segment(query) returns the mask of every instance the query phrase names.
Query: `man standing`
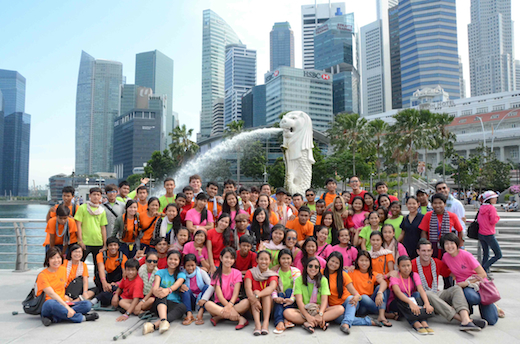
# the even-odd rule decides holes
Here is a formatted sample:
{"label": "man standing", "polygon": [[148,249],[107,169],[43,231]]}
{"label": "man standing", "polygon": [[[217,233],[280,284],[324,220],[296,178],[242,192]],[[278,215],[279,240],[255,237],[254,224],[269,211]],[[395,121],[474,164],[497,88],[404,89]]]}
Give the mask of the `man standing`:
{"label": "man standing", "polygon": [[209,198],[208,200],[207,209],[213,214],[214,218],[218,218],[218,215],[221,213],[222,209],[222,205],[221,205],[223,201],[222,197],[218,196],[218,184],[215,182],[211,181],[207,183],[206,190],[207,193]]}
{"label": "man standing", "polygon": [[366,191],[361,189],[361,185],[360,180],[358,176],[354,176],[350,178],[349,184],[352,189],[351,196],[350,201],[349,199],[349,204],[352,204],[353,199],[358,196],[364,198],[364,193],[365,195]]}
{"label": "man standing", "polygon": [[420,206],[418,211],[423,215],[430,211],[434,211],[429,201],[428,200],[428,196],[427,192],[423,189],[418,189],[416,193],[416,195],[418,202]]}
{"label": "man standing", "polygon": [[465,213],[465,209],[462,203],[458,200],[453,197],[450,192],[450,189],[445,182],[441,181],[436,184],[435,188],[437,193],[441,193],[446,196],[447,201],[446,202],[446,210],[454,214],[458,217],[459,221],[464,233],[466,232],[466,226],[465,224],[466,220]]}
{"label": "man standing", "polygon": [[125,204],[117,199],[117,186],[114,184],[108,184],[105,188],[107,198],[107,202],[103,203],[102,205],[106,210],[106,217],[108,223],[106,227],[107,233],[112,233],[114,226],[115,221],[117,217],[121,216],[125,210]]}
{"label": "man standing", "polygon": [[175,202],[175,196],[174,191],[176,184],[175,185],[175,180],[169,177],[164,180],[164,181],[163,185],[166,193],[163,196],[159,197],[159,201],[160,205],[159,212],[164,212],[164,208],[169,204]]}
{"label": "man standing", "polygon": [[295,230],[297,233],[297,239],[299,244],[302,245],[307,237],[313,236],[314,230],[314,225],[309,221],[310,217],[310,209],[306,206],[302,206],[299,211],[299,215],[293,220],[286,223],[286,228]]}

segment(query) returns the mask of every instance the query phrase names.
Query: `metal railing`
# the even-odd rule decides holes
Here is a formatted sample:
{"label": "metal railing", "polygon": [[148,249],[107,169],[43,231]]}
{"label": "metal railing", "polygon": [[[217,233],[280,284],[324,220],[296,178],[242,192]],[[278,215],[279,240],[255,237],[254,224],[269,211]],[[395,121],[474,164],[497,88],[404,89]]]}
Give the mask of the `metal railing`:
{"label": "metal railing", "polygon": [[[45,231],[46,225],[45,219],[30,219],[8,218],[0,218],[0,266],[12,266],[14,262],[15,271],[21,272],[29,270],[29,265],[41,265],[44,259],[45,251],[42,245],[46,235]],[[36,261],[32,261],[28,258],[31,257],[41,257]],[[16,252],[10,250],[16,247]],[[15,256],[15,260],[9,258]],[[37,247],[41,248],[39,251]]]}

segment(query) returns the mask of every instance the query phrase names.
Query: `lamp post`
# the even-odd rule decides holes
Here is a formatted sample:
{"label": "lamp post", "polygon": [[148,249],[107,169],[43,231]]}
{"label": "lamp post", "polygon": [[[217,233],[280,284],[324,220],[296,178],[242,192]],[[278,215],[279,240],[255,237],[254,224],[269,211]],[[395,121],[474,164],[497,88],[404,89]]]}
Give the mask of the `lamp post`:
{"label": "lamp post", "polygon": [[[494,130],[498,130],[498,128],[504,119],[510,115],[508,114],[510,114],[516,110],[514,110],[509,112],[502,118],[494,129]],[[493,131],[492,135],[491,144],[491,152],[493,152],[494,143],[495,135]]]}
{"label": "lamp post", "polygon": [[480,116],[476,116],[477,120],[478,118],[481,124],[483,136],[484,144],[484,151],[486,147],[486,138],[485,131],[482,118]]}

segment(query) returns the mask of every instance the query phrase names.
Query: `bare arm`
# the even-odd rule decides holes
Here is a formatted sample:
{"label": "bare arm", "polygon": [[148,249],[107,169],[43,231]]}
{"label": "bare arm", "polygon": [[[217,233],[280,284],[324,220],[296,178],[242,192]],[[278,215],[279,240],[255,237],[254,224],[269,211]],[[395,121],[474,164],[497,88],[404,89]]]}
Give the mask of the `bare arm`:
{"label": "bare arm", "polygon": [[85,244],[83,243],[82,236],[82,222],[78,221],[76,221],[77,232],[76,233],[77,237],[77,241],[80,246],[85,250],[86,248]]}

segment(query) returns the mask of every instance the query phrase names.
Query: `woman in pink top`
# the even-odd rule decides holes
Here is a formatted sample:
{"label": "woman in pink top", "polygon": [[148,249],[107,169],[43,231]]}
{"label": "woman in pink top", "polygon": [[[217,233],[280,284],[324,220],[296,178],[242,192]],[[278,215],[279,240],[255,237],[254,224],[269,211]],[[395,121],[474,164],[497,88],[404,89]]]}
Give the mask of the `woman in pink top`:
{"label": "woman in pink top", "polygon": [[320,263],[321,269],[324,269],[326,265],[326,260],[318,256],[317,255],[317,240],[313,237],[307,237],[302,245],[301,251],[297,254],[294,260],[293,265],[301,271],[303,271],[304,267],[310,257],[316,257]]}
{"label": "woman in pink top", "polygon": [[350,240],[350,235],[348,229],[344,228],[339,231],[339,238],[340,244],[333,246],[333,250],[341,253],[343,257],[343,269],[351,273],[354,269],[354,263],[357,257],[358,253],[357,249],[351,245]]}
{"label": "woman in pink top", "polygon": [[327,227],[325,226],[315,226],[314,233],[315,238],[316,236],[317,242],[317,251],[316,255],[326,260],[330,254],[333,250],[333,246],[331,244],[327,243],[327,239],[329,235],[329,231]]}
{"label": "woman in pink top", "polygon": [[487,275],[484,269],[472,255],[472,254],[464,250],[460,250],[460,240],[456,234],[452,233],[448,233],[442,237],[440,243],[446,252],[442,257],[442,261],[448,266],[456,280],[458,286],[462,287],[470,309],[475,305],[478,305],[482,319],[486,320],[490,325],[494,325],[498,321],[499,309],[495,304],[487,305],[482,305],[480,294],[474,288],[479,283],[477,279],[471,276],[476,275],[486,280]]}
{"label": "woman in pink top", "polygon": [[224,197],[221,214],[222,213],[227,213],[231,215],[231,226],[230,224],[231,229],[235,229],[235,217],[239,214],[247,214],[247,212],[241,209],[240,209],[237,195],[233,192],[227,192]]}
{"label": "woman in pink top", "polygon": [[195,206],[187,212],[185,217],[186,225],[192,236],[199,229],[207,231],[213,228],[214,220],[212,213],[207,209],[207,205],[208,197],[205,193],[199,193],[196,197]]}
{"label": "woman in pink top", "polygon": [[194,236],[194,241],[191,241],[185,244],[182,252],[184,256],[187,254],[194,254],[196,257],[197,265],[201,266],[201,268],[207,272],[209,272],[210,268],[209,258],[208,251],[206,246],[207,236],[206,232],[203,230],[198,230]]}
{"label": "woman in pink top", "polygon": [[[479,235],[478,235],[483,251],[482,266],[487,273],[489,273],[491,265],[502,258],[502,252],[495,236],[496,231],[494,226],[499,222],[500,218],[494,205],[497,203],[498,195],[492,191],[487,191],[482,195],[483,203],[480,208],[478,214],[477,219],[479,226]],[[493,258],[489,259],[489,249],[491,248],[495,254]]]}

